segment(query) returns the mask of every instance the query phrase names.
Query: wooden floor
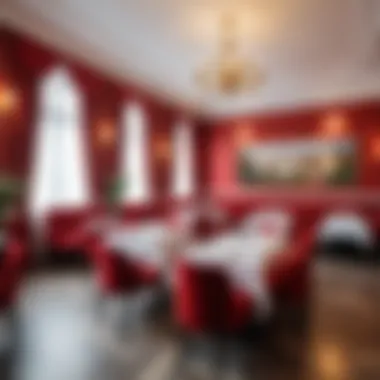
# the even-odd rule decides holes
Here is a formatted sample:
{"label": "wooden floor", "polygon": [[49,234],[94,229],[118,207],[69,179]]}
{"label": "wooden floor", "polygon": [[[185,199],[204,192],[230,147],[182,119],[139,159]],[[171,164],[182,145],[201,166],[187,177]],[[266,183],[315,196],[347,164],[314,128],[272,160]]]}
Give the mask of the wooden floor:
{"label": "wooden floor", "polygon": [[246,379],[267,380],[305,379],[310,380],[380,380],[380,269],[373,266],[335,262],[324,259],[318,262],[314,269],[314,284],[309,320],[304,328],[285,317],[270,326],[259,328],[247,340],[223,343],[222,357],[215,358],[214,342],[194,341],[192,354],[187,355],[184,361],[180,361],[182,344],[170,320],[162,313],[152,318],[145,311],[151,295],[132,300],[113,300],[107,303],[100,303],[91,273],[80,271],[48,272],[33,274],[25,281],[19,303],[11,320],[14,331],[14,345],[3,349],[1,358],[0,379],[42,380],[134,380]]}

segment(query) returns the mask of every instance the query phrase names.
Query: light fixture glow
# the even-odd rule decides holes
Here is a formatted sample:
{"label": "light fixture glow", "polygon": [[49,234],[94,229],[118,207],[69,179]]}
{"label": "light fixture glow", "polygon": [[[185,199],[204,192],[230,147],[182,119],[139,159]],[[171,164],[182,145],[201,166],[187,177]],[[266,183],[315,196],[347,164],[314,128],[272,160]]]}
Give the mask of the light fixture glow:
{"label": "light fixture glow", "polygon": [[264,79],[263,74],[256,64],[244,58],[240,51],[237,30],[236,19],[230,14],[226,14],[221,20],[220,24],[218,49],[216,57],[199,69],[196,74],[196,79],[202,87],[226,95],[234,95],[241,92],[257,88],[263,83]]}
{"label": "light fixture glow", "polygon": [[3,115],[8,115],[16,110],[19,100],[17,92],[14,89],[9,86],[5,85],[0,87],[0,114]]}

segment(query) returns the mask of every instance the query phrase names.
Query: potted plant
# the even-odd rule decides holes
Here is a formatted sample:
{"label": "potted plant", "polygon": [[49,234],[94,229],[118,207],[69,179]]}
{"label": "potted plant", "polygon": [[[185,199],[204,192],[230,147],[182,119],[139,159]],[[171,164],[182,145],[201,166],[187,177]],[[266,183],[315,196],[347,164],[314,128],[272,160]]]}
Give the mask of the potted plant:
{"label": "potted plant", "polygon": [[106,192],[105,197],[108,210],[111,215],[117,218],[119,215],[121,209],[122,193],[124,188],[124,184],[123,180],[119,177],[115,177],[108,181],[106,188]]}
{"label": "potted plant", "polygon": [[0,177],[0,227],[1,225],[0,233],[1,239],[4,239],[4,232],[7,223],[13,212],[15,207],[19,201],[21,194],[22,190],[22,186],[20,181],[11,176],[2,174]]}

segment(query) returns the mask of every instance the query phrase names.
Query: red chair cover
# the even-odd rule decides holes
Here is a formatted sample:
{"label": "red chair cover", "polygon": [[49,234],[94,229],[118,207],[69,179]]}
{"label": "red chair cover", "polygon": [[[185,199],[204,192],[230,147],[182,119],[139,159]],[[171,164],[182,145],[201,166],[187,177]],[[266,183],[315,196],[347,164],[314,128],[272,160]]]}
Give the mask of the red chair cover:
{"label": "red chair cover", "polygon": [[231,332],[243,327],[248,323],[251,316],[252,306],[249,297],[242,292],[237,292],[232,290],[225,275],[220,271],[216,269],[196,267],[183,262],[177,269],[177,279],[175,293],[175,314],[178,322],[184,328],[196,332]]}
{"label": "red chair cover", "polygon": [[90,255],[93,261],[98,276],[97,276],[101,289],[106,293],[127,293],[135,291],[145,286],[154,284],[158,281],[159,277],[156,269],[148,265],[144,265],[137,262],[108,248],[102,243],[100,239],[95,239],[91,242],[90,249]]}
{"label": "red chair cover", "polygon": [[307,296],[309,292],[310,268],[312,259],[312,255],[315,238],[315,233],[314,229],[310,229],[303,233],[295,243],[282,253],[274,258],[269,264],[267,277],[269,286],[273,294],[278,298],[284,299],[299,300]]}
{"label": "red chair cover", "polygon": [[90,216],[89,210],[79,209],[81,210],[73,210],[66,209],[62,210],[56,210],[51,212],[47,217],[46,230],[46,238],[48,247],[54,250],[65,251],[83,251],[85,247],[84,246],[89,233],[85,226],[88,223]]}
{"label": "red chair cover", "polygon": [[6,238],[10,241],[17,241],[23,247],[22,252],[22,257],[20,257],[21,263],[22,268],[25,269],[31,261],[31,253],[32,249],[31,238],[31,234],[29,222],[27,214],[18,213],[12,217],[7,224],[6,233]]}
{"label": "red chair cover", "polygon": [[24,265],[26,253],[26,247],[18,239],[11,237],[8,240],[4,249],[3,256],[0,266],[0,310],[11,306],[17,294],[18,289],[19,289],[24,269]]}

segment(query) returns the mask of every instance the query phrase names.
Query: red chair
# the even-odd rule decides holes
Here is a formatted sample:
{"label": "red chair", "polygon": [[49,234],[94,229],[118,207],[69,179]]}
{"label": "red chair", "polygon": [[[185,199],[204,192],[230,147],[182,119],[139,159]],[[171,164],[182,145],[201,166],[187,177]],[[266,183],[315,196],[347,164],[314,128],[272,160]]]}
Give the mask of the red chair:
{"label": "red chair", "polygon": [[212,221],[205,218],[200,218],[194,222],[193,229],[193,236],[197,239],[206,239],[212,237],[215,233],[215,227]]}
{"label": "red chair", "polygon": [[1,259],[0,268],[0,310],[2,310],[10,308],[14,302],[21,283],[23,273],[26,254],[26,249],[24,245],[14,237],[9,237],[4,249],[3,256]]}
{"label": "red chair", "polygon": [[269,263],[267,273],[267,279],[270,290],[278,302],[282,301],[296,303],[304,301],[308,298],[310,291],[310,276],[311,272],[312,256],[315,240],[315,230],[312,228],[303,233],[293,245],[276,257]]}
{"label": "red chair", "polygon": [[226,276],[217,268],[196,267],[185,263],[180,263],[177,268],[174,295],[174,314],[176,321],[183,333],[180,358],[173,370],[172,379],[177,378],[179,370],[183,375],[183,370],[186,366],[187,351],[189,347],[188,340],[195,334],[211,340],[214,348],[210,353],[212,357],[208,358],[214,361],[214,366],[219,366],[224,354],[230,350],[226,345],[230,338],[244,331],[251,321],[253,305],[249,296],[243,292],[233,290]]}
{"label": "red chair", "polygon": [[127,222],[139,222],[143,220],[152,219],[163,219],[167,216],[168,210],[167,204],[163,201],[151,203],[146,203],[139,205],[131,205],[123,207],[121,212],[123,220]]}
{"label": "red chair", "polygon": [[105,295],[114,295],[134,291],[140,287],[140,282],[139,273],[136,266],[129,261],[116,254],[106,247],[99,241],[93,249],[92,257],[97,277],[98,284]]}
{"label": "red chair", "polygon": [[95,239],[91,242],[90,253],[97,275],[97,279],[100,287],[105,295],[128,294],[147,286],[153,285],[159,281],[159,271],[148,265],[141,264],[129,258],[124,255],[118,254],[105,246],[100,239]]}
{"label": "red chair", "polygon": [[203,214],[199,215],[194,221],[193,226],[193,234],[194,238],[199,239],[207,239],[216,236],[221,233],[229,227],[228,223],[228,219],[226,215],[221,211],[218,215],[219,210],[214,211],[217,214]]}
{"label": "red chair", "polygon": [[21,259],[21,265],[24,270],[30,265],[32,261],[31,252],[33,251],[32,246],[31,232],[30,227],[29,220],[27,215],[22,213],[16,213],[7,223],[6,230],[6,234],[7,238],[11,241],[16,241],[20,243],[23,247],[22,251],[23,255],[20,259]]}
{"label": "red chair", "polygon": [[226,276],[220,270],[213,268],[203,268],[183,263],[179,265],[176,273],[177,277],[175,289],[174,302],[176,320],[182,328],[190,332],[229,333],[235,332],[244,328],[250,321],[252,314],[252,303],[250,297],[246,294],[240,291],[233,290],[230,285]]}
{"label": "red chair", "polygon": [[64,259],[65,262],[70,258],[83,258],[85,251],[85,245],[89,232],[86,226],[90,218],[90,214],[89,210],[81,209],[75,210],[67,209],[53,210],[47,217],[46,222],[46,243],[49,254],[51,255],[53,259]]}
{"label": "red chair", "polygon": [[145,263],[139,263],[135,264],[137,265],[141,282],[144,287],[151,286],[153,286],[159,283],[161,278],[159,269],[155,267],[152,265]]}

